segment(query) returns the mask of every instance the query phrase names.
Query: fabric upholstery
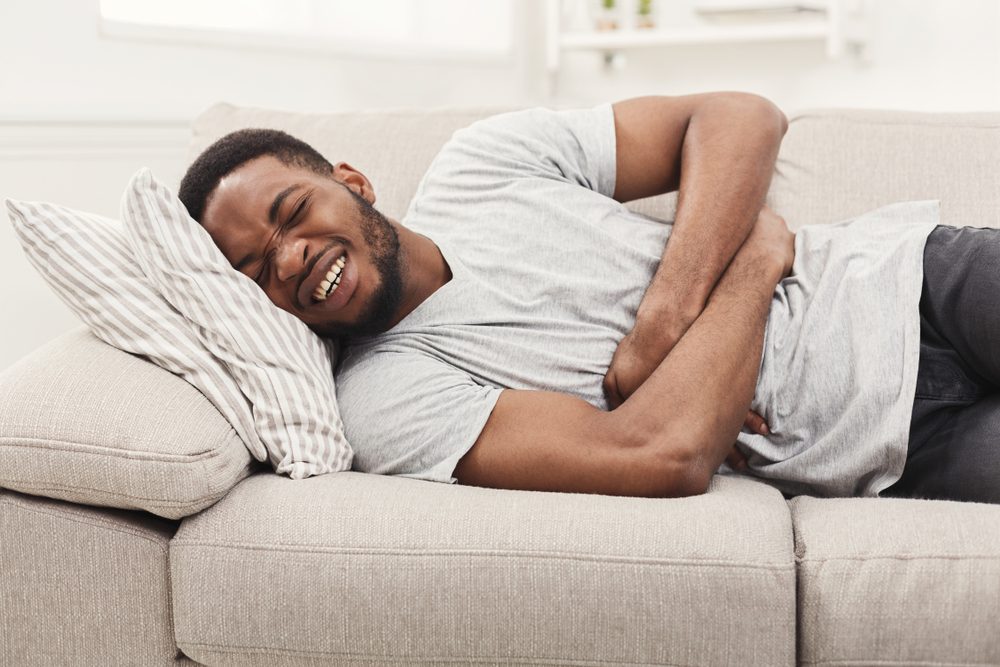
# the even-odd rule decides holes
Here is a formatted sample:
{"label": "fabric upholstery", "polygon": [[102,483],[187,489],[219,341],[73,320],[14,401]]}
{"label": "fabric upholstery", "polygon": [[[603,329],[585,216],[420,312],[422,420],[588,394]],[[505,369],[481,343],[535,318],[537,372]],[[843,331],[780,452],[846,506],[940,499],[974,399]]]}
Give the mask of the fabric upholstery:
{"label": "fabric upholstery", "polygon": [[1000,190],[996,186],[1000,146],[1000,112],[943,113],[845,109],[814,109],[789,113],[789,128],[783,140],[767,203],[784,218],[793,231],[806,224],[825,223],[852,217],[883,205],[900,201],[938,199],[941,203],[941,223],[955,226],[1000,227]]}
{"label": "fabric upholstery", "polygon": [[913,664],[1000,664],[997,623],[1000,618],[1000,505],[936,500],[883,498],[821,499],[799,495],[789,501],[793,519],[798,577],[799,661],[807,665]]}
{"label": "fabric upholstery", "polygon": [[0,487],[85,504],[144,510],[162,517],[174,519],[193,514],[214,503],[255,468],[252,458],[225,418],[190,384],[139,356],[122,351],[99,340],[84,325],[50,341],[0,373]]}
{"label": "fabric upholstery", "polygon": [[317,336],[297,317],[277,307],[253,279],[234,269],[205,229],[191,218],[180,199],[155,179],[149,169],[142,169],[131,179],[123,201],[121,215],[128,240],[135,251],[135,260],[163,297],[184,316],[203,347],[228,370],[251,405],[255,429],[267,451],[268,460],[275,471],[295,479],[351,469],[353,453],[345,437],[334,388],[333,371],[337,342]]}
{"label": "fabric upholstery", "polygon": [[786,504],[778,490],[748,479],[716,476],[707,494],[688,498],[656,499],[490,489],[354,472],[296,480],[265,474],[250,476],[214,507],[185,520],[170,546],[178,645],[191,657],[207,664],[310,664],[321,659],[342,664],[433,664],[450,660],[455,664],[543,661],[566,664],[701,664],[792,665],[794,661],[794,574],[791,528]]}
{"label": "fabric upholstery", "polygon": [[13,667],[50,665],[54,667],[98,665],[178,666],[195,664],[177,651],[173,634],[167,543],[176,530],[176,522],[162,520],[141,512],[90,508],[70,503],[0,490],[0,664]]}

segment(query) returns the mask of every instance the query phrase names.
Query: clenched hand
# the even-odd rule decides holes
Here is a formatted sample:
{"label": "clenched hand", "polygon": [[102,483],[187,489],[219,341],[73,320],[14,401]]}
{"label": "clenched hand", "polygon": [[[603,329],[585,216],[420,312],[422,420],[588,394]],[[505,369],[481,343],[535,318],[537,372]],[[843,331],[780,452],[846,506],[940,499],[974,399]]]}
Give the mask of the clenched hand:
{"label": "clenched hand", "polygon": [[[647,329],[635,329],[621,340],[613,356],[611,364],[603,382],[603,387],[610,409],[615,409],[625,401],[652,373],[669,353],[676,341],[667,344],[662,339],[658,341],[652,340],[646,334]],[[763,418],[751,410],[743,425],[757,433],[768,435],[769,430]],[[732,452],[727,456],[726,461],[733,469],[740,470],[745,469],[747,465],[746,458],[734,444]]]}
{"label": "clenched hand", "polygon": [[[603,382],[603,389],[610,409],[616,409],[644,383],[666,357],[694,321],[679,321],[669,316],[652,319],[637,320],[634,329],[620,341]],[[757,242],[764,242],[783,258],[784,275],[789,275],[794,257],[794,234],[789,231],[784,220],[772,210],[763,206],[752,234]],[[750,410],[743,425],[756,433],[766,435],[770,433],[768,426],[759,414]],[[735,446],[725,461],[734,469],[745,469],[747,464],[744,456]]]}

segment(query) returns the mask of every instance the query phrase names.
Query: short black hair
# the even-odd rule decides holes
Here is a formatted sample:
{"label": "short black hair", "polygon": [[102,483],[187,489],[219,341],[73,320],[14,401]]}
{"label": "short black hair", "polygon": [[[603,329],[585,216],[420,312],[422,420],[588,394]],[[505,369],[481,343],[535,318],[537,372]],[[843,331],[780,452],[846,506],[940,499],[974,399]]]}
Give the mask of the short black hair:
{"label": "short black hair", "polygon": [[188,168],[180,183],[178,196],[190,214],[196,221],[201,222],[207,200],[218,185],[221,179],[250,160],[269,154],[287,165],[304,167],[322,175],[331,175],[333,165],[310,145],[280,130],[256,128],[248,128],[232,132],[222,137],[206,148]]}

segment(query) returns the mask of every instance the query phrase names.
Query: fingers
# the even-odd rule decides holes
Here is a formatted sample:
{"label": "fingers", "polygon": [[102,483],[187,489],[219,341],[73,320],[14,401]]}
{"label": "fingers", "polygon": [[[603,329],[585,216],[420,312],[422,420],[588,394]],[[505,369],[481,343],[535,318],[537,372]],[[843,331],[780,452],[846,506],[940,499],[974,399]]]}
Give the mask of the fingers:
{"label": "fingers", "polygon": [[746,459],[740,451],[735,446],[726,459],[726,461],[730,467],[736,470],[742,470],[746,469],[747,465]]}
{"label": "fingers", "polygon": [[605,377],[602,386],[610,410],[614,410],[625,401],[621,395],[616,379],[613,373],[609,372]]}
{"label": "fingers", "polygon": [[[769,428],[763,418],[758,414],[750,410],[744,423],[746,427],[755,432],[765,435],[770,433]],[[726,462],[735,470],[745,470],[747,467],[747,459],[734,444],[733,449],[727,457]]]}
{"label": "fingers", "polygon": [[608,409],[613,410],[622,404],[622,398],[618,393],[618,387],[606,376],[604,383],[604,397],[608,402]]}
{"label": "fingers", "polygon": [[762,417],[753,411],[750,411],[744,423],[745,426],[751,430],[762,435],[770,435],[770,430]]}

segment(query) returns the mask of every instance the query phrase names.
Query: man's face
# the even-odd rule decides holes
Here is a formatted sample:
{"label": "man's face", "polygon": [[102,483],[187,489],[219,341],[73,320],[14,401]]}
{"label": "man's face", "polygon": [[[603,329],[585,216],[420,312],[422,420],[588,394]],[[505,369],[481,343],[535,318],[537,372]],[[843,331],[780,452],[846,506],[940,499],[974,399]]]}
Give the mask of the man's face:
{"label": "man's face", "polygon": [[[273,156],[263,156],[247,162],[223,178],[209,198],[201,222],[232,266],[257,282],[273,303],[304,321],[318,335],[335,338],[371,335],[387,330],[397,314],[403,295],[403,265],[398,234],[392,223],[370,205],[374,198],[368,179],[344,163],[338,163],[328,177],[302,167],[286,165]],[[313,297],[316,288],[343,254],[346,262],[337,288],[323,301]]]}

